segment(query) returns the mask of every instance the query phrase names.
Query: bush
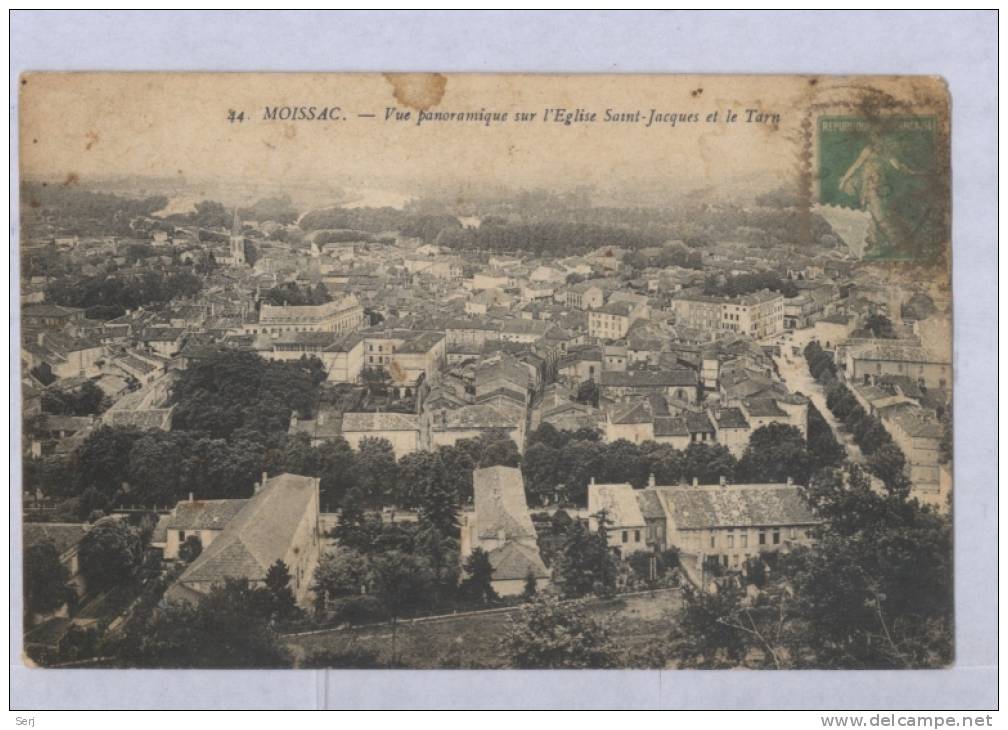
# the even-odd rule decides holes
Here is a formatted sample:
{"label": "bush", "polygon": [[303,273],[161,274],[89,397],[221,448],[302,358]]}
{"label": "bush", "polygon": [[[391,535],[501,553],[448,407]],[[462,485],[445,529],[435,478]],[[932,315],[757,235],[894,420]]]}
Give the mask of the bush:
{"label": "bush", "polygon": [[329,614],[335,622],[340,623],[358,624],[385,620],[388,615],[382,603],[377,597],[370,595],[363,595],[335,599],[329,609]]}

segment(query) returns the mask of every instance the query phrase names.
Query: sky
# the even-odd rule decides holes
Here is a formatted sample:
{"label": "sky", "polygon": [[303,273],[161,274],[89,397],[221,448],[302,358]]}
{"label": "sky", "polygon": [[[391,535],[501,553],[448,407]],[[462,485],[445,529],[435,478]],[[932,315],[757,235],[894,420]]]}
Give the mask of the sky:
{"label": "sky", "polygon": [[[651,201],[691,191],[759,191],[796,187],[805,141],[801,123],[813,111],[850,98],[851,81],[839,77],[709,76],[530,75],[226,74],[77,73],[24,75],[20,91],[20,157],[23,178],[92,183],[106,178],[137,176],[211,184],[286,187],[378,188],[421,197],[425,192],[451,190],[461,196],[495,188],[568,190],[587,187]],[[934,79],[879,79],[872,82],[912,99],[937,92]],[[421,114],[481,112],[508,114],[507,122],[416,121]],[[283,108],[315,107],[315,116],[338,107],[335,120],[280,120]],[[557,123],[551,108],[596,115],[594,122]],[[749,108],[768,115],[764,122],[747,115]],[[605,121],[606,111],[631,121]],[[536,115],[528,121],[516,121],[518,111]],[[649,124],[652,109],[663,118]],[[276,108],[278,119],[265,118]],[[729,109],[739,116],[728,122]]]}

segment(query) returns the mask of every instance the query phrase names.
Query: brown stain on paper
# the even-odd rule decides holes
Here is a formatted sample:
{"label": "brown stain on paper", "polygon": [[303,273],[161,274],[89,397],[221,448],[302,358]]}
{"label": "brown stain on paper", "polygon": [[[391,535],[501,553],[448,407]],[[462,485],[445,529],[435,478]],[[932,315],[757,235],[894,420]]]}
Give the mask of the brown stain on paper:
{"label": "brown stain on paper", "polygon": [[98,133],[94,131],[89,131],[86,135],[87,142],[85,146],[85,151],[90,151],[92,147],[98,143],[100,138]]}
{"label": "brown stain on paper", "polygon": [[447,77],[439,73],[385,73],[384,77],[388,83],[392,85],[394,98],[401,104],[420,111],[424,111],[437,105],[442,100],[447,82]]}

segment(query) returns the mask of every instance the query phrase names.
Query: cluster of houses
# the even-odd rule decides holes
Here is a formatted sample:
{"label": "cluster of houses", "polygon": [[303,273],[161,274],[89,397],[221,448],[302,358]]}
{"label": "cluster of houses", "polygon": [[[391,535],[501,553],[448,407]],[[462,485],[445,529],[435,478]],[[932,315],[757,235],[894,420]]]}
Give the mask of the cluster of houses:
{"label": "cluster of houses", "polygon": [[[197,234],[154,232],[149,243],[195,261],[211,256],[219,265],[206,271],[200,294],[105,321],[86,319],[84,310],[45,302],[44,280],[22,282],[23,413],[36,417],[26,448],[33,456],[66,455],[100,424],[171,429],[170,388],[181,371],[220,344],[281,362],[317,356],[330,382],[362,389],[379,382],[401,406],[392,409],[348,410],[322,405],[312,419],[291,416],[290,433],[307,435],[313,445],[341,437],[356,449],[364,438],[387,438],[398,458],[495,431],[507,433],[521,453],[529,431],[547,423],[561,430],[593,429],[607,441],[720,444],[740,458],[756,428],[779,422],[808,433],[809,397],[789,390],[778,373],[779,336],[787,330],[808,330],[834,357],[838,370],[866,411],[878,416],[905,453],[914,487],[937,498],[950,478],[938,455],[943,426],[938,413],[950,402],[951,357],[929,343],[951,341],[927,329],[948,312],[939,303],[937,316],[893,286],[832,255],[771,262],[796,286],[796,298],[765,290],[732,297],[703,294],[705,276],[753,273],[768,261],[740,258],[733,247],[718,244],[702,252],[703,269],[647,268],[629,280],[614,276],[627,252],[608,246],[584,255],[551,259],[480,254],[466,260],[435,245],[392,234],[331,243],[309,235],[309,247],[293,248],[274,235],[285,227],[255,224],[252,242],[238,217],[216,243],[201,243]],[[586,514],[593,528],[604,513],[611,550],[621,556],[676,547],[688,576],[703,581],[704,565],[740,568],[750,557],[806,544],[817,523],[794,484],[655,485],[640,490],[628,484],[590,484]],[[288,564],[297,601],[309,602],[311,577],[322,547],[317,479],[285,474],[261,479],[248,499],[182,501],[160,519],[151,544],[170,562],[189,538],[197,537],[203,548],[168,591],[169,599],[194,600],[228,577],[261,582],[276,559]],[[498,595],[520,594],[530,574],[541,588],[552,579],[528,508],[520,469],[494,467],[474,472],[474,500],[461,515],[461,560],[478,547],[488,552]],[[100,416],[58,416],[41,413],[41,400],[47,389],[73,391],[88,380],[98,386],[111,404]],[[25,528],[29,539],[53,539],[75,576],[75,546],[88,528],[79,524]],[[311,305],[273,304],[263,292],[288,283],[312,292],[324,284],[330,301]],[[57,249],[73,256],[119,250],[120,241],[56,240]],[[899,325],[895,337],[883,339],[860,330],[868,315],[886,313]],[[137,265],[170,265],[171,254]]]}

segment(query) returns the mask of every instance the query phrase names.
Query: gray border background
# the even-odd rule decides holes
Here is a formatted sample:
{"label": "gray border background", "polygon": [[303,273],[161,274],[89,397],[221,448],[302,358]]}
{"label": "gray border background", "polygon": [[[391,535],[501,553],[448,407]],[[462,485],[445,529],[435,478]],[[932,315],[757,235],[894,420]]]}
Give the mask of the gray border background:
{"label": "gray border background", "polygon": [[[669,11],[465,12],[12,11],[10,18],[11,92],[21,71],[60,70],[387,71],[903,74],[937,74],[947,79],[952,97],[955,381],[956,664],[949,670],[903,672],[489,671],[197,671],[29,670],[20,664],[20,560],[11,563],[11,707],[15,709],[203,708],[550,708],[985,709],[997,706],[997,502],[995,397],[997,256],[997,12],[728,12]],[[20,471],[20,397],[13,397],[11,411],[11,556],[20,556]],[[17,221],[11,215],[11,394],[19,394]],[[11,211],[17,212],[17,100],[11,99]]]}

